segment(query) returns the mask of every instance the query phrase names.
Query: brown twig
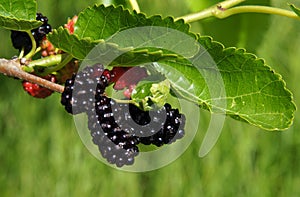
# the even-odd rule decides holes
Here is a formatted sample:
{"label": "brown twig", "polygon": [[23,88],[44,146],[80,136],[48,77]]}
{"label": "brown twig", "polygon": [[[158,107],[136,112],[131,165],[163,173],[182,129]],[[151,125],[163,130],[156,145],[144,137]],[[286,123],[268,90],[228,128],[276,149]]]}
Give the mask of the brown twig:
{"label": "brown twig", "polygon": [[0,60],[0,73],[2,73],[5,75],[13,77],[17,77],[17,78],[31,82],[47,88],[54,91],[61,93],[64,91],[64,86],[57,84],[37,76],[33,75],[22,70],[21,65],[17,62],[13,60],[1,59]]}

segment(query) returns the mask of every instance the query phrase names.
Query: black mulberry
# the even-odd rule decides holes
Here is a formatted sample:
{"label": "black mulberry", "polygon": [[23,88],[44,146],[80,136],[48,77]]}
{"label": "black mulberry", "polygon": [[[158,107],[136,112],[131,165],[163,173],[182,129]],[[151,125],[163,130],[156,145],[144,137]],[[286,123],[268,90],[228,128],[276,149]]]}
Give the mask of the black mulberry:
{"label": "black mulberry", "polygon": [[165,104],[163,108],[158,110],[144,111],[132,104],[119,103],[112,99],[105,96],[105,90],[113,78],[113,74],[107,70],[101,64],[97,64],[91,67],[86,67],[75,75],[65,83],[65,89],[62,95],[61,103],[64,105],[66,110],[70,113],[76,114],[86,112],[88,116],[88,125],[92,138],[93,143],[97,146],[102,156],[110,163],[120,167],[133,164],[135,158],[139,153],[138,144],[141,143],[146,145],[153,144],[157,146],[161,146],[165,144],[169,144],[183,137],[184,133],[185,116],[179,113],[178,109],[172,109],[170,104]]}
{"label": "black mulberry", "polygon": [[[92,67],[86,67],[75,75],[74,74],[71,79],[66,80],[65,84],[65,88],[61,98],[61,104],[65,106],[66,111],[72,114],[77,114],[90,111],[94,108],[94,100],[96,92],[96,87],[101,87],[101,89],[97,88],[97,90],[102,90],[96,93],[102,95],[109,81],[108,79],[109,75],[108,71],[104,69],[103,65],[99,64],[96,64]],[[103,75],[104,72],[107,75]]]}
{"label": "black mulberry", "polygon": [[[26,32],[16,31],[12,30],[14,31],[11,31],[11,37],[12,43],[14,48],[18,49],[21,51],[23,47],[24,49],[24,54],[26,54],[31,50],[32,46],[31,40],[29,36]],[[39,27],[30,31],[33,36],[37,45],[39,45],[42,40],[45,36],[47,34],[52,31],[51,25],[49,24],[48,23],[48,18],[40,13],[37,13],[36,15],[36,19],[44,23]]]}

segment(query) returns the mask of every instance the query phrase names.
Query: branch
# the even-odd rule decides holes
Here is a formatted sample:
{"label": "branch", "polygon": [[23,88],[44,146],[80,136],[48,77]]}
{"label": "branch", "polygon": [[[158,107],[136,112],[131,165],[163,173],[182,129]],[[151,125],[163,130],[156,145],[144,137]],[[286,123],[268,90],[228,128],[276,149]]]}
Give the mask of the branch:
{"label": "branch", "polygon": [[191,14],[184,16],[176,18],[176,20],[183,19],[184,19],[184,21],[188,23],[193,22],[206,18],[210,17],[215,16],[215,14],[221,10],[230,8],[241,3],[245,1],[246,0],[226,0],[224,1],[219,3],[211,7],[196,13]]}
{"label": "branch", "polygon": [[47,80],[31,74],[26,72],[22,70],[21,65],[17,62],[13,60],[1,59],[0,60],[0,73],[1,73],[8,76],[14,77],[31,82],[31,83],[35,83],[39,85],[54,91],[61,93],[64,91],[64,86],[57,84]]}
{"label": "branch", "polygon": [[239,7],[234,7],[227,10],[221,11],[215,14],[216,17],[219,18],[225,18],[236,14],[247,13],[255,13],[270,14],[283,16],[291,18],[300,20],[300,18],[295,12],[278,8],[271,7],[265,6],[237,6]]}
{"label": "branch", "polygon": [[204,19],[205,18],[211,17],[215,17],[221,19],[237,14],[246,13],[254,13],[271,14],[283,16],[291,18],[300,20],[300,18],[297,14],[292,11],[287,10],[283,9],[266,6],[244,6],[232,7],[244,1],[246,0],[228,0],[222,2],[202,11],[184,16],[177,18],[177,20],[180,19],[184,19],[184,21],[188,23],[193,22]]}

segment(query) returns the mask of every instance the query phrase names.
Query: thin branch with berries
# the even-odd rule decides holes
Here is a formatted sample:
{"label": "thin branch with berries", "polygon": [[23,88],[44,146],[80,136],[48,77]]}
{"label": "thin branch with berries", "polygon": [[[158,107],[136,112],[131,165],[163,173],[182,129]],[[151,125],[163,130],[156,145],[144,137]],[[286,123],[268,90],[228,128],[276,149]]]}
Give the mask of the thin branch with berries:
{"label": "thin branch with berries", "polygon": [[[177,20],[172,17],[150,16],[141,13],[137,0],[129,0],[133,12],[120,6],[113,6],[95,5],[82,11],[79,15],[72,18],[64,25],[53,31],[46,17],[34,10],[29,18],[17,20],[3,16],[6,22],[3,26],[11,31],[11,38],[14,48],[19,49],[19,58],[9,60],[0,58],[0,72],[5,75],[21,79],[23,87],[31,96],[38,98],[45,98],[51,95],[53,91],[61,93],[61,103],[67,112],[73,115],[84,113],[88,116],[88,127],[94,144],[98,146],[101,155],[110,163],[120,167],[124,165],[132,165],[139,152],[138,144],[162,146],[170,144],[183,137],[185,133],[185,119],[184,110],[178,105],[177,98],[188,100],[195,107],[206,109],[213,113],[221,113],[243,121],[267,130],[279,130],[286,129],[291,126],[296,108],[294,104],[291,92],[287,89],[282,78],[276,73],[262,60],[240,48],[226,47],[209,37],[192,32],[188,23],[210,17],[224,18],[238,13],[253,12],[268,13],[296,17],[300,16],[300,9],[293,7],[294,13],[271,8],[253,6],[231,8],[246,0],[230,0],[224,1],[198,13],[178,18],[183,20]],[[108,56],[122,53],[112,65],[105,65],[102,59],[79,70],[80,60],[85,59],[92,49],[97,49],[97,58],[101,55]],[[151,25],[150,34],[143,35],[139,30],[137,34],[133,32],[119,40],[117,34],[126,30],[142,27],[148,27]],[[212,61],[212,67],[210,61],[203,67],[198,67],[193,64],[207,52]],[[169,30],[172,29],[181,32],[180,39]],[[193,41],[190,45],[187,38],[184,42],[177,42],[187,36]],[[23,25],[20,21],[26,20],[31,26]],[[151,37],[156,35],[156,26],[160,27],[157,37]],[[95,48],[100,43],[104,43],[103,47]],[[257,114],[268,114],[268,116],[257,116]],[[214,79],[213,83],[209,83],[208,79]],[[253,84],[253,88],[249,89],[249,84]],[[153,118],[149,116],[150,112],[154,114]],[[34,0],[31,7],[36,7]],[[183,52],[188,57],[181,57]],[[115,92],[118,98],[113,98]],[[5,15],[10,16],[11,12]]]}
{"label": "thin branch with berries", "polygon": [[26,72],[22,70],[21,65],[21,64],[13,60],[0,59],[0,72],[5,75],[13,77],[16,77],[20,79],[25,80],[30,82],[35,83],[51,90],[54,91],[61,93],[64,91],[64,86],[52,82],[44,79],[42,78]]}

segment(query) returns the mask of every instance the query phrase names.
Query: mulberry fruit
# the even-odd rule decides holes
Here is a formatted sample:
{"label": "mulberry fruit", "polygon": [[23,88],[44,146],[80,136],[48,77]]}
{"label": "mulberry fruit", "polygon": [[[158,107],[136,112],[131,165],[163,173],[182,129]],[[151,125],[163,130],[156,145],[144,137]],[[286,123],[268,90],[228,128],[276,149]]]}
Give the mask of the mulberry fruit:
{"label": "mulberry fruit", "polygon": [[[15,30],[11,31],[11,37],[12,43],[14,48],[21,50],[20,51],[24,48],[24,54],[26,54],[31,50],[32,46],[31,40],[29,36],[26,32],[14,31]],[[43,24],[39,27],[30,31],[33,36],[37,45],[39,45],[42,40],[45,36],[47,34],[52,31],[51,25],[49,24],[48,23],[48,18],[44,16],[40,13],[37,13],[36,16],[36,20],[43,22]]]}
{"label": "mulberry fruit", "polygon": [[[47,88],[41,86],[37,84],[32,83],[27,81],[23,81],[22,84],[25,91],[32,96],[36,98],[45,98],[49,96],[53,93],[53,91]],[[54,83],[56,82],[56,77],[53,75],[49,75],[44,77],[43,78],[48,80]]]}
{"label": "mulberry fruit", "polygon": [[124,165],[130,165],[134,163],[134,157],[138,155],[139,151],[137,145],[139,142],[139,138],[126,132],[119,127],[114,120],[112,112],[111,103],[113,102],[111,99],[104,96],[99,96],[96,100],[95,114],[90,114],[88,119],[89,123],[89,127],[94,144],[96,144],[102,156],[107,159],[108,163],[115,164],[119,167],[121,167]]}
{"label": "mulberry fruit", "polygon": [[158,110],[144,111],[132,104],[119,103],[113,99],[109,98],[104,95],[106,87],[116,79],[116,73],[105,69],[102,64],[97,64],[92,67],[87,67],[80,71],[65,83],[65,89],[62,95],[61,102],[69,113],[75,114],[85,112],[88,116],[88,128],[91,134],[93,143],[97,145],[101,154],[110,164],[114,164],[119,167],[126,165],[132,165],[139,152],[138,144],[142,143],[146,145],[153,144],[157,146],[161,146],[165,144],[169,144],[183,137],[184,133],[185,116],[179,113],[178,109],[172,109],[170,104],[165,104],[163,108]]}
{"label": "mulberry fruit", "polygon": [[86,67],[78,73],[73,75],[71,79],[66,80],[65,84],[65,88],[62,94],[61,100],[61,104],[65,106],[66,111],[72,114],[77,114],[90,111],[94,105],[94,100],[96,92],[96,87],[101,87],[101,91],[96,94],[103,94],[104,91],[109,82],[107,76],[110,74],[102,75],[102,73],[107,73],[107,70],[104,70],[103,65],[97,64],[92,67]]}
{"label": "mulberry fruit", "polygon": [[151,136],[146,137],[142,137],[140,138],[140,142],[146,145],[151,144],[153,144],[157,146],[161,146],[165,144],[169,144],[174,142],[178,139],[181,139],[184,135],[184,129],[185,117],[184,115],[179,113],[178,109],[172,109],[170,105],[171,104],[165,104],[163,109],[166,111],[166,119],[162,127],[158,132]]}
{"label": "mulberry fruit", "polygon": [[138,137],[140,142],[146,145],[153,144],[157,146],[161,146],[165,144],[169,144],[174,142],[184,136],[184,127],[185,119],[184,115],[179,113],[178,109],[172,109],[170,104],[165,104],[163,108],[158,110],[146,111],[141,110],[136,106],[132,104],[120,104],[112,100],[111,99],[110,103],[110,107],[107,103],[106,106],[98,107],[97,115],[101,117],[105,116],[110,118],[102,119],[110,122],[110,125],[116,125],[126,132]]}

